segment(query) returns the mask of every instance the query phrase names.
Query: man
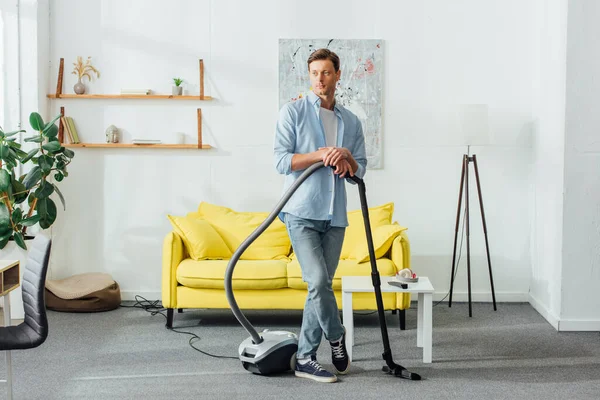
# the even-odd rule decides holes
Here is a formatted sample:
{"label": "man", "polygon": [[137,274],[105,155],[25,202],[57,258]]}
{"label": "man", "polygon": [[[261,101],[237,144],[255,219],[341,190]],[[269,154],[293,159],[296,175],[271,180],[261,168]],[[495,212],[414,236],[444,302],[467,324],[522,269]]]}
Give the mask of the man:
{"label": "man", "polygon": [[274,162],[278,172],[285,175],[284,192],[306,168],[315,163],[323,161],[326,167],[316,171],[299,187],[283,209],[280,217],[286,225],[294,251],[301,267],[303,280],[308,283],[308,293],[304,309],[302,325],[300,333],[295,371],[296,376],[312,379],[321,382],[336,382],[337,376],[324,369],[315,359],[323,333],[331,345],[333,365],[339,374],[347,373],[350,365],[345,343],[345,332],[339,317],[339,312],[332,288],[332,280],[338,264],[347,222],[345,178],[356,175],[362,179],[367,165],[364,137],[360,121],[356,116],[335,101],[336,84],[341,76],[339,56],[327,49],[320,49],[312,53],[307,62],[312,89],[307,96],[282,107],[277,125],[274,147]]}

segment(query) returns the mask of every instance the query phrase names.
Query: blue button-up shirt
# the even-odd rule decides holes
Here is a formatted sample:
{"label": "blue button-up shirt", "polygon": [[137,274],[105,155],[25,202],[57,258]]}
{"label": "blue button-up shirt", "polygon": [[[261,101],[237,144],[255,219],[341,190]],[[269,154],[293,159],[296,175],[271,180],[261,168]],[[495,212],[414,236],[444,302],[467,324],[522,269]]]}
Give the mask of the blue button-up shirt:
{"label": "blue button-up shirt", "polygon": [[[316,151],[321,147],[326,147],[326,138],[319,111],[322,100],[311,91],[307,96],[296,101],[286,104],[281,108],[274,143],[274,163],[278,172],[286,175],[283,189],[284,193],[302,173],[302,170],[292,171],[291,161],[294,154],[303,154]],[[319,220],[331,220],[331,226],[348,227],[347,212],[347,202],[344,178],[339,178],[331,168],[321,168],[310,176],[296,191],[283,208],[282,213],[289,213],[298,217]],[[335,104],[334,109],[338,122],[336,147],[345,147],[351,152],[358,165],[355,176],[364,178],[367,162],[364,137],[361,123],[357,116],[342,106]],[[333,196],[333,208],[331,206]]]}

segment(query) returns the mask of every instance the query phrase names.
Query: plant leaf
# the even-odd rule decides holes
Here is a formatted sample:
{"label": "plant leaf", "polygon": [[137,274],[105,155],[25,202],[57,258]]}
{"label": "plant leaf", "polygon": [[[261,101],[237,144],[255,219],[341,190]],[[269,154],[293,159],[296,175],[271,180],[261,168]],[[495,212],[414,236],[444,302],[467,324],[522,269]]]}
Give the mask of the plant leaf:
{"label": "plant leaf", "polygon": [[14,224],[19,224],[21,221],[23,216],[23,212],[22,209],[17,207],[13,209],[12,218]]}
{"label": "plant leaf", "polygon": [[50,129],[51,125],[54,125],[57,120],[61,117],[61,114],[59,114],[53,118],[53,120],[46,124],[45,128],[44,128],[43,132],[46,133],[47,130]]}
{"label": "plant leaf", "polygon": [[4,203],[0,203],[0,231],[4,232],[8,231],[12,232],[12,227],[10,223],[10,219],[8,211],[5,204]]}
{"label": "plant leaf", "polygon": [[25,250],[27,250],[27,245],[26,247],[25,241],[21,232],[15,232],[14,235],[14,239],[18,246]]}
{"label": "plant leaf", "polygon": [[43,130],[45,126],[44,122],[40,114],[36,112],[32,112],[29,119],[30,121],[31,126],[34,130],[39,131]]}
{"label": "plant leaf", "polygon": [[35,166],[30,170],[25,179],[24,182],[26,189],[30,189],[34,187],[40,180],[42,177],[42,172],[39,166]]}
{"label": "plant leaf", "polygon": [[52,124],[44,130],[43,134],[47,137],[50,138],[56,138],[58,134],[59,130],[57,126],[53,124]]}
{"label": "plant leaf", "polygon": [[21,182],[17,180],[12,180],[12,190],[14,194],[14,202],[15,204],[19,204],[23,202],[28,197],[29,193],[29,192],[25,187],[22,182]]}
{"label": "plant leaf", "polygon": [[40,216],[36,214],[28,218],[22,220],[21,223],[24,226],[32,226],[39,222],[41,218]]}
{"label": "plant leaf", "polygon": [[36,136],[31,136],[24,139],[25,142],[31,142],[40,143],[44,141],[44,140],[43,136],[39,135],[34,135]]}
{"label": "plant leaf", "polygon": [[17,134],[18,133],[23,132],[27,132],[24,130],[16,130],[18,131],[13,131],[8,133],[4,133],[5,138],[6,137],[10,137]]}
{"label": "plant leaf", "polygon": [[[53,184],[55,192],[58,194],[59,198],[60,199],[63,206],[63,210],[66,210],[66,205],[65,200],[63,195],[59,189],[57,185]],[[62,181],[62,178],[61,179]]]}
{"label": "plant leaf", "polygon": [[38,164],[42,170],[43,174],[48,174],[52,168],[52,167],[54,163],[54,158],[50,156],[46,155],[41,155],[38,159]]}
{"label": "plant leaf", "polygon": [[51,142],[49,142],[42,145],[42,148],[50,152],[55,152],[61,149],[61,145],[59,142],[53,141]]}
{"label": "plant leaf", "polygon": [[6,192],[8,189],[11,183],[11,177],[8,171],[4,169],[3,169],[1,170],[0,171],[0,192]]}
{"label": "plant leaf", "polygon": [[4,160],[8,157],[9,152],[9,148],[8,145],[3,144],[1,145],[0,146],[0,158]]}
{"label": "plant leaf", "polygon": [[46,198],[51,195],[54,191],[54,185],[51,184],[44,180],[43,180],[40,185],[36,190],[34,193],[36,198],[41,199]]}
{"label": "plant leaf", "polygon": [[29,151],[25,157],[21,159],[21,163],[24,164],[27,162],[38,153],[39,149],[37,147]]}
{"label": "plant leaf", "polygon": [[56,219],[57,213],[57,209],[55,203],[49,197],[44,199],[40,199],[38,200],[36,209],[41,218],[39,222],[42,229],[47,229],[53,224]]}
{"label": "plant leaf", "polygon": [[0,249],[4,249],[4,248],[9,241],[12,236],[13,232],[11,229],[10,231],[0,237]]}
{"label": "plant leaf", "polygon": [[70,149],[65,148],[65,150],[63,152],[64,155],[70,159],[72,159],[74,157],[75,153]]}

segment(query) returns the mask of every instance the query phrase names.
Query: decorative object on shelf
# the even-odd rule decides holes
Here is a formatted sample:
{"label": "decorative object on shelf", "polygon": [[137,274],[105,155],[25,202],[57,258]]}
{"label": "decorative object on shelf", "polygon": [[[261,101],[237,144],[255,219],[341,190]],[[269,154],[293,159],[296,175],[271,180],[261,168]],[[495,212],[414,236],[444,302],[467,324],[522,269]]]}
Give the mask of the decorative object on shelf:
{"label": "decorative object on shelf", "polygon": [[161,144],[162,142],[161,140],[155,139],[133,139],[132,143],[135,144]]}
{"label": "decorative object on shelf", "polygon": [[174,143],[177,144],[185,144],[185,140],[186,134],[183,132],[175,132],[174,135]]}
{"label": "decorative object on shelf", "polygon": [[[48,179],[52,173],[56,182],[60,182],[68,175],[67,168],[74,156],[74,152],[62,146],[58,139],[59,128],[55,124],[61,115],[56,116],[51,122],[45,124],[42,118],[37,112],[32,112],[29,118],[31,126],[37,133],[24,139],[25,142],[37,143],[37,146],[28,152],[21,150],[21,144],[17,142],[14,135],[26,131],[22,130],[6,133],[0,130],[0,158],[1,162],[0,177],[0,249],[4,248],[11,239],[20,247],[27,250],[25,240],[28,228],[37,224],[43,229],[47,229],[55,222],[57,214],[57,208],[50,196],[56,192],[65,209],[64,198],[57,185]],[[26,174],[19,177],[17,168],[19,163],[30,171]]]}
{"label": "decorative object on shelf", "polygon": [[106,143],[118,143],[119,141],[118,127],[111,125],[106,129],[105,133],[106,137]]}
{"label": "decorative object on shelf", "polygon": [[74,85],[74,89],[75,93],[80,95],[85,93],[85,86],[82,81],[83,77],[87,76],[89,81],[91,82],[93,74],[90,74],[90,72],[95,73],[98,79],[100,77],[100,73],[96,68],[91,65],[91,57],[88,57],[84,64],[82,57],[78,55],[77,59],[77,63],[73,63],[74,67],[73,74],[78,76],[78,82]]}
{"label": "decorative object on shelf", "polygon": [[182,95],[182,91],[183,87],[180,85],[183,83],[183,79],[179,78],[173,78],[173,81],[175,85],[172,89],[172,94],[175,95]]}
{"label": "decorative object on shelf", "polygon": [[126,89],[121,89],[121,92],[119,92],[123,95],[149,95],[151,94],[151,90],[149,89],[130,89],[124,88]]}

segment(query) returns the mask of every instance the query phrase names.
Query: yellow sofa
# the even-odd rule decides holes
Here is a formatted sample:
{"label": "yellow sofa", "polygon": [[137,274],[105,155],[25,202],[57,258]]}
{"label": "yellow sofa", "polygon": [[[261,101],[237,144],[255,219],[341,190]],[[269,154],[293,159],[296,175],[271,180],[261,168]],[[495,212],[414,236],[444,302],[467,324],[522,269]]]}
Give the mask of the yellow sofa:
{"label": "yellow sofa", "polygon": [[[162,303],[167,310],[167,326],[172,328],[174,309],[224,309],[229,308],[224,289],[224,277],[229,259],[241,242],[265,220],[269,213],[251,212],[237,212],[228,208],[202,202],[196,211],[183,216],[168,216],[174,229],[163,238]],[[232,284],[236,300],[241,309],[303,309],[307,293],[306,283],[302,281],[300,266],[292,251],[285,225],[277,218],[264,233],[243,253],[235,268]],[[376,207],[369,208],[369,212],[377,260],[377,267],[381,276],[393,276],[401,269],[410,268],[410,243],[404,227],[392,222],[393,202]],[[338,305],[341,310],[341,276],[370,276],[371,270],[364,230],[364,224],[360,210],[348,212],[349,226],[346,231],[340,262],[333,280],[333,287]],[[400,326],[404,329],[404,310],[410,307],[410,294],[382,293],[385,310],[400,310]],[[355,293],[352,306],[356,310],[377,310],[374,293]]]}

